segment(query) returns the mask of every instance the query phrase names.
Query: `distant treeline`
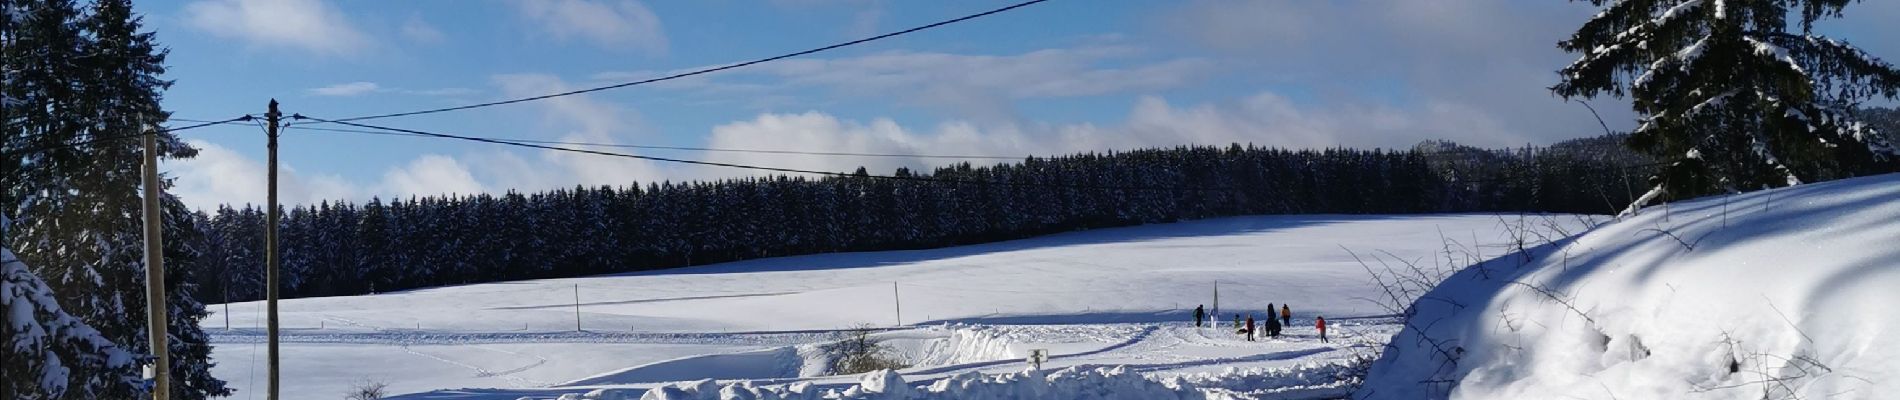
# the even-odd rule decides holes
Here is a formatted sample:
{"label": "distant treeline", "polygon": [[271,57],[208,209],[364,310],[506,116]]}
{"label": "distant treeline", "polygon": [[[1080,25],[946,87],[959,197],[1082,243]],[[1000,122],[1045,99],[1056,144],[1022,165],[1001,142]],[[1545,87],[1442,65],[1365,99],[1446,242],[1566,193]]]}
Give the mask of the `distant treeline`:
{"label": "distant treeline", "polygon": [[[1352,214],[1499,211],[1610,213],[1634,199],[1655,166],[1622,148],[1619,136],[1571,141],[1547,148],[1484,150],[1431,141],[1406,151],[1336,149],[1290,150],[1242,146],[1197,146],[1038,158],[984,167],[959,164],[924,173],[900,168],[889,176],[930,179],[899,180],[864,176],[811,178],[782,176],[611,187],[582,187],[544,192],[322,203],[287,209],[281,224],[285,297],[348,295],[432,286],[639,271],[758,258],[832,252],[915,249],[1007,240],[1057,232],[1236,215],[1338,213]],[[228,292],[231,302],[262,298],[263,209],[246,206],[199,214],[204,246],[201,292],[210,300]]]}

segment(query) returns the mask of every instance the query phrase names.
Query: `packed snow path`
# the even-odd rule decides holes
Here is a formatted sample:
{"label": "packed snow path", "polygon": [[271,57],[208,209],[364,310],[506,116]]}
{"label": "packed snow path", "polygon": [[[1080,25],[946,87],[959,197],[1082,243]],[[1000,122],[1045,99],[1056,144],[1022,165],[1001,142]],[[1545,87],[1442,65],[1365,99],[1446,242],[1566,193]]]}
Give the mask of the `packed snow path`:
{"label": "packed snow path", "polygon": [[[880,334],[922,348],[964,331],[989,329],[1011,338],[1001,351],[973,361],[942,352],[915,351],[918,357],[948,357],[900,372],[914,382],[966,371],[1017,371],[1029,346],[1046,346],[1053,354],[1050,367],[1126,364],[1141,374],[1218,372],[1230,367],[1284,367],[1345,357],[1347,342],[1320,345],[1309,338],[1314,314],[1342,323],[1389,313],[1369,301],[1379,290],[1346,249],[1389,252],[1405,258],[1433,256],[1450,239],[1485,254],[1505,254],[1510,238],[1506,227],[1517,215],[1478,215],[1241,217],[1068,233],[1015,241],[929,250],[831,254],[756,260],[644,273],[442,287],[375,295],[287,300],[279,304],[285,332],[285,392],[292,398],[334,398],[359,380],[387,381],[395,394],[480,387],[552,393],[541,388],[576,382],[653,387],[653,382],[699,377],[852,383],[855,377],[821,378],[788,369],[797,347],[825,340],[830,330],[864,324],[911,327]],[[216,373],[246,394],[262,392],[261,301],[230,305],[231,330],[215,315],[203,322],[215,341]],[[1236,336],[1185,327],[1196,304],[1212,307],[1217,284],[1221,325],[1246,312],[1264,320],[1267,303],[1290,303],[1296,318],[1283,342],[1247,342]],[[1554,219],[1573,227],[1582,221],[1567,216]],[[575,332],[577,291],[581,332]],[[1374,324],[1367,336],[1391,330]]]}

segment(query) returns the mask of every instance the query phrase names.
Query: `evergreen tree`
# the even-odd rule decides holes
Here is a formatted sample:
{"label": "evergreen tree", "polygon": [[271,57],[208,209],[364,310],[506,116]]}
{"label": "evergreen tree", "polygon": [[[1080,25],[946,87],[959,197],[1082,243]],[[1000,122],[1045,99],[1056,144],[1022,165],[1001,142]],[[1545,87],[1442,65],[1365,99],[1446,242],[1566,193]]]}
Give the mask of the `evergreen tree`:
{"label": "evergreen tree", "polygon": [[[140,140],[126,137],[163,123],[166,115],[160,107],[160,92],[171,84],[161,78],[165,53],[142,28],[129,0],[97,0],[86,13],[69,0],[20,0],[7,2],[2,56],[6,62],[7,123],[4,128],[5,180],[0,186],[6,196],[0,211],[25,221],[4,238],[8,247],[17,249],[25,264],[33,265],[63,309],[108,340],[134,352],[144,352],[147,338],[143,317],[146,302],[143,287]],[[179,386],[181,399],[227,394],[221,382],[209,376],[208,351],[183,351],[173,358],[172,372],[195,381]],[[203,306],[191,298],[190,279],[181,275],[173,286],[172,325],[165,328],[188,346],[204,346],[197,322]],[[190,158],[196,152],[170,134],[159,134],[161,157]]]}
{"label": "evergreen tree", "polygon": [[1718,191],[1737,191],[1833,179],[1895,170],[1897,153],[1887,140],[1848,113],[1857,103],[1878,96],[1892,98],[1900,91],[1900,70],[1844,42],[1814,33],[1815,21],[1841,17],[1850,0],[1745,1],[1664,0],[1590,0],[1604,9],[1558,46],[1582,57],[1560,71],[1562,81],[1551,89],[1563,98],[1629,95],[1642,123],[1629,137],[1630,146],[1671,163],[1651,179],[1656,185],[1647,199],[1662,195],[1681,199]]}
{"label": "evergreen tree", "polygon": [[[49,216],[64,213],[68,202],[54,196],[75,190],[73,172],[84,168],[84,151],[77,146],[63,146],[79,141],[84,124],[76,118],[76,76],[70,75],[81,70],[75,63],[83,38],[79,30],[77,6],[71,0],[42,0],[38,1],[9,1],[5,14],[10,21],[0,25],[0,37],[6,42],[0,48],[6,70],[5,91],[9,106],[5,111],[6,124],[0,124],[0,140],[7,141],[0,149],[5,151],[3,180],[6,201],[0,207],[16,224],[5,238],[7,247],[21,249],[23,260],[30,265],[67,265],[81,256],[51,246],[56,238],[71,235],[71,229],[61,229],[54,218],[23,218],[28,215]],[[44,271],[39,275],[57,290],[73,282],[90,281],[98,275],[95,271],[74,264],[59,271]]]}
{"label": "evergreen tree", "polygon": [[1861,109],[1859,115],[1866,123],[1885,135],[1890,143],[1900,143],[1900,108],[1883,108],[1876,107]]}
{"label": "evergreen tree", "polygon": [[117,345],[76,317],[62,310],[51,289],[9,250],[0,246],[0,315],[0,358],[6,361],[0,364],[0,391],[8,399],[65,399],[136,398],[144,396],[148,386],[138,373],[139,357]]}

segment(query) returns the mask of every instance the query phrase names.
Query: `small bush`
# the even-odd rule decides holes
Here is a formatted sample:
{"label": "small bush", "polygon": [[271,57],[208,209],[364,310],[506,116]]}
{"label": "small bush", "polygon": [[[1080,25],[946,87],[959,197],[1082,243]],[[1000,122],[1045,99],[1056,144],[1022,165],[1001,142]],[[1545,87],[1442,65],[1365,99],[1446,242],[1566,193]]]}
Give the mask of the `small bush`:
{"label": "small bush", "polygon": [[386,394],[385,392],[388,385],[383,382],[371,380],[366,380],[359,383],[348,392],[345,397],[346,400],[380,400],[385,398]]}
{"label": "small bush", "polygon": [[875,331],[870,324],[862,324],[855,327],[838,332],[833,342],[823,346],[823,350],[830,358],[829,370],[833,374],[855,374],[887,369],[898,369],[909,367],[893,354],[893,349],[871,335]]}

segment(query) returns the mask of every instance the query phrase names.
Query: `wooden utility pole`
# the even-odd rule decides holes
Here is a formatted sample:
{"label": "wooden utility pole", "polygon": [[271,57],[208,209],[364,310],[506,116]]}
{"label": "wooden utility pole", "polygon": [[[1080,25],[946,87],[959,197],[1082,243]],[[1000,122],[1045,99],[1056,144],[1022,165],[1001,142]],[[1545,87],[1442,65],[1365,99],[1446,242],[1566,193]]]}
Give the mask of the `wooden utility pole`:
{"label": "wooden utility pole", "polygon": [[163,245],[160,200],[161,193],[156,160],[157,147],[156,143],[157,131],[144,126],[141,119],[139,129],[145,130],[143,137],[143,209],[148,325],[148,343],[155,357],[151,375],[155,383],[153,398],[159,400],[168,400],[170,393],[170,365],[165,281],[162,249]]}
{"label": "wooden utility pole", "polygon": [[266,270],[268,357],[268,383],[267,400],[280,400],[280,382],[279,323],[278,314],[279,260],[278,243],[279,211],[277,193],[277,146],[279,118],[278,104],[273,98],[269,103],[266,115],[267,129],[268,169],[268,202],[266,236]]}
{"label": "wooden utility pole", "polygon": [[578,292],[578,284],[574,284],[574,289],[576,330],[576,331],[581,333],[582,329],[581,325],[580,302]]}
{"label": "wooden utility pole", "polygon": [[894,307],[896,312],[897,326],[902,326],[901,311],[901,298],[898,292],[898,286],[897,282],[893,282]]}

